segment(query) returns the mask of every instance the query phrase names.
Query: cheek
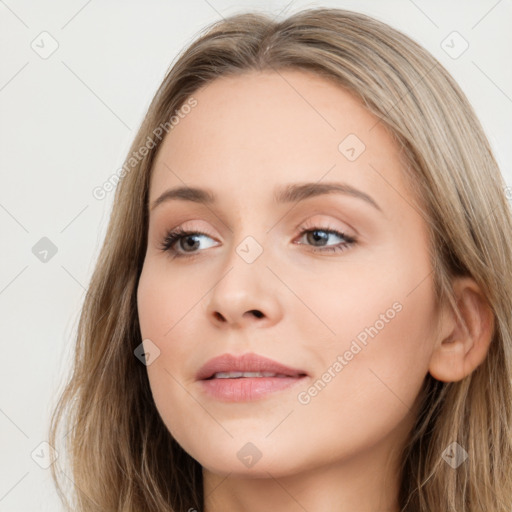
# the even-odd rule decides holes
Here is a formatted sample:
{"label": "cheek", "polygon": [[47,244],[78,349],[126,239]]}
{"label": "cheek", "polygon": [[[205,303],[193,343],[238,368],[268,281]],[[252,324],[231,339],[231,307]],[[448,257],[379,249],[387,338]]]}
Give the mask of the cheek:
{"label": "cheek", "polygon": [[343,426],[346,418],[362,427],[360,435],[379,436],[395,427],[410,413],[428,370],[434,339],[433,327],[435,323],[434,293],[430,279],[417,286],[423,274],[403,266],[400,272],[387,271],[382,268],[373,274],[367,270],[364,281],[353,274],[342,279],[346,294],[331,294],[325,302],[324,315],[336,333],[331,337],[332,341],[322,345],[322,370],[311,387],[301,396],[301,403],[307,403],[311,415],[326,415],[331,422]]}
{"label": "cheek", "polygon": [[[378,436],[392,429],[409,414],[426,376],[435,339],[433,329],[436,317],[432,278],[424,279],[430,272],[427,254],[418,250],[418,254],[409,253],[407,258],[401,257],[399,251],[382,259],[380,265],[363,265],[348,272],[332,273],[327,287],[305,286],[298,292],[307,297],[310,308],[319,312],[323,321],[334,333],[322,337],[321,347],[310,345],[312,361],[316,361],[317,374],[310,387],[303,390],[300,400],[310,416],[325,417],[333,428],[350,428],[344,423],[349,419],[350,423],[362,426],[359,434],[352,429],[352,435]],[[329,431],[327,426],[321,428]]]}
{"label": "cheek", "polygon": [[199,288],[190,284],[190,278],[186,279],[178,273],[169,271],[165,264],[155,263],[150,260],[144,264],[139,281],[137,296],[138,313],[141,332],[143,338],[158,339],[162,340],[170,336],[174,328],[200,300],[201,296]]}
{"label": "cheek", "polygon": [[[361,324],[353,323],[346,330],[347,336],[340,337],[337,342],[330,344],[324,367],[325,371],[319,378],[323,381],[329,381],[329,392],[325,394],[326,406],[329,401],[344,406],[349,402],[354,404],[353,414],[385,408],[390,411],[397,408],[403,410],[412,405],[427,373],[431,353],[432,337],[428,335],[431,324],[422,315],[422,308],[405,300],[403,303],[395,302],[392,307],[379,308],[377,315],[367,317],[367,321]],[[329,374],[335,376],[329,380]]]}
{"label": "cheek", "polygon": [[[314,378],[297,396],[293,416],[279,435],[273,440],[276,445],[282,444],[293,451],[293,443],[302,438],[316,447],[316,454],[310,454],[311,458],[320,457],[349,457],[359,451],[376,445],[386,438],[403,438],[411,428],[417,414],[414,405],[428,370],[430,350],[429,330],[432,324],[432,318],[429,314],[428,301],[423,301],[423,297],[401,297],[401,308],[392,309],[394,295],[388,297],[368,297],[364,304],[364,314],[358,315],[355,322],[350,314],[354,306],[338,310],[341,314],[346,313],[345,321],[336,323],[337,331],[347,333],[323,348],[322,361]],[[387,321],[381,319],[379,314],[384,314]]]}
{"label": "cheek", "polygon": [[[158,412],[172,435],[179,439],[183,438],[190,431],[189,416],[184,413],[190,405],[190,396],[184,388],[188,383],[183,377],[182,371],[190,359],[190,354],[200,353],[200,339],[197,335],[197,307],[204,292],[198,286],[190,286],[190,278],[186,279],[187,283],[181,282],[178,274],[170,271],[165,265],[160,265],[150,260],[145,262],[139,281],[137,293],[137,307],[141,336],[143,340],[150,340],[158,348],[158,356],[146,367],[151,390]],[[194,322],[189,320],[194,315]]]}

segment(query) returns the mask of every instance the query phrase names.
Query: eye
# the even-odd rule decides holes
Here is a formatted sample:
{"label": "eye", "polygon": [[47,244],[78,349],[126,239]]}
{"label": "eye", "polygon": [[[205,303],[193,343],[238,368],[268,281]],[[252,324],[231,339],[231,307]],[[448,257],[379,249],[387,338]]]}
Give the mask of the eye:
{"label": "eye", "polygon": [[[305,237],[308,243],[313,245],[312,252],[336,252],[345,250],[356,243],[356,239],[337,230],[327,227],[314,227],[306,229],[301,229],[300,238]],[[328,241],[337,238],[343,240],[335,245],[327,245]],[[304,245],[301,242],[300,245]]]}
{"label": "eye", "polygon": [[[181,228],[178,228],[167,233],[160,247],[161,250],[165,252],[170,252],[175,257],[192,256],[196,254],[200,244],[200,240],[202,237],[211,238],[208,234],[198,231],[188,231]],[[204,248],[212,247],[212,244]]]}

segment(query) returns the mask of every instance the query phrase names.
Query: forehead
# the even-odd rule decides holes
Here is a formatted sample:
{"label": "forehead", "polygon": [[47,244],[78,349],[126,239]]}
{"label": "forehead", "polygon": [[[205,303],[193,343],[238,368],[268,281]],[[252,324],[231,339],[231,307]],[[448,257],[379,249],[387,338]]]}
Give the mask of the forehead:
{"label": "forehead", "polygon": [[331,81],[309,72],[298,70],[282,70],[278,72],[250,72],[239,75],[218,78],[192,95],[198,102],[166,136],[158,153],[152,172],[150,202],[166,188],[180,185],[201,186],[215,190],[220,198],[228,200],[234,190],[239,195],[270,195],[274,187],[283,183],[327,180],[345,182],[370,190],[382,187],[386,180],[398,189],[383,191],[393,195],[405,189],[402,183],[399,149],[389,132],[351,93]]}

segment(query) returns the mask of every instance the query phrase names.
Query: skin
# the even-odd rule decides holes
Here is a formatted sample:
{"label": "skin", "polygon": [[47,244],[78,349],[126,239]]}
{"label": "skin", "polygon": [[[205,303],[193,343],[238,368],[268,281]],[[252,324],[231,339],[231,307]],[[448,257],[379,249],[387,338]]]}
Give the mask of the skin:
{"label": "skin", "polygon": [[[485,359],[493,323],[479,289],[470,277],[453,282],[461,307],[463,324],[447,307],[435,304],[426,225],[404,180],[400,150],[389,133],[349,92],[311,73],[291,71],[253,73],[218,79],[193,95],[199,104],[165,137],[153,167],[149,197],[150,205],[168,188],[186,185],[211,189],[218,197],[214,206],[174,198],[150,211],[148,246],[137,295],[141,337],[161,351],[147,369],[154,400],[165,425],[183,448],[203,466],[206,512],[260,511],[277,509],[283,512],[330,510],[355,512],[398,511],[399,455],[415,420],[415,403],[427,372],[443,381],[460,380]],[[303,385],[250,402],[226,403],[206,396],[194,375],[207,360],[227,352],[238,355],[252,351],[309,373]],[[301,182],[346,183],[373,197],[381,211],[359,198],[339,193],[324,194],[293,203],[277,204],[272,200],[275,187]],[[349,349],[354,339],[396,305],[402,308],[336,373],[332,364]],[[178,227],[206,232],[187,254],[186,239],[173,246],[186,256],[177,259],[160,248],[168,230]],[[345,239],[323,232],[324,244],[301,232],[302,228],[335,229],[357,239],[340,252],[319,252],[323,247],[340,245]],[[348,134],[356,134],[366,149],[352,162],[337,148]],[[245,237],[252,236],[264,252],[250,264],[236,252]],[[262,456],[251,468],[242,463],[236,453],[250,441]],[[331,379],[306,405],[297,399],[331,368]]]}

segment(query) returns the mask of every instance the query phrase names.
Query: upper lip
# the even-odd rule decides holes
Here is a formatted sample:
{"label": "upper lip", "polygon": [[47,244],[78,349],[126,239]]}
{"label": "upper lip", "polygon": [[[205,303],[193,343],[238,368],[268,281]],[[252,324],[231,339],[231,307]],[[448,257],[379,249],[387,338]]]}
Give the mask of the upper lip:
{"label": "upper lip", "polygon": [[227,353],[209,360],[200,369],[196,376],[196,380],[204,380],[209,378],[218,372],[270,372],[295,377],[307,375],[305,371],[289,367],[268,358],[253,353],[249,353],[237,356]]}

